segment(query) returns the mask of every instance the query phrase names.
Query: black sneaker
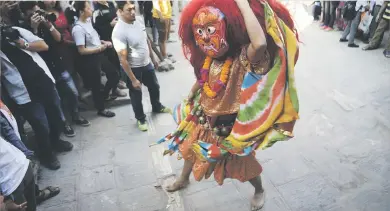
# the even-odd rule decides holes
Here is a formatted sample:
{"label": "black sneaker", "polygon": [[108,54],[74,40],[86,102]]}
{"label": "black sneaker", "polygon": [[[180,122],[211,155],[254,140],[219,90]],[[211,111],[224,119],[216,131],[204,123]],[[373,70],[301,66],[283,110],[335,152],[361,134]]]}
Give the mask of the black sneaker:
{"label": "black sneaker", "polygon": [[348,47],[354,48],[358,48],[360,46],[354,43],[351,44],[348,44]]}
{"label": "black sneaker", "polygon": [[117,96],[113,95],[109,95],[105,97],[104,96],[105,101],[111,101],[117,99]]}
{"label": "black sneaker", "polygon": [[91,125],[91,123],[87,120],[81,117],[77,120],[73,120],[73,122],[77,125],[86,127]]}
{"label": "black sneaker", "polygon": [[51,170],[58,170],[61,166],[60,162],[59,161],[56,156],[53,155],[53,156],[50,157],[52,158],[46,159],[41,160],[41,164],[47,168]]}
{"label": "black sneaker", "polygon": [[343,42],[348,42],[348,39],[344,39],[342,38],[338,41]]}
{"label": "black sneaker", "polygon": [[58,139],[58,141],[54,147],[54,149],[58,152],[68,152],[72,150],[73,148],[73,144],[67,141],[65,141],[60,139],[59,141]]}
{"label": "black sneaker", "polygon": [[70,137],[74,137],[76,134],[73,129],[70,125],[65,125],[64,130],[64,132],[65,136]]}
{"label": "black sneaker", "polygon": [[110,118],[115,116],[115,113],[108,110],[101,110],[103,111],[98,111],[97,115],[98,114],[100,116],[106,117]]}

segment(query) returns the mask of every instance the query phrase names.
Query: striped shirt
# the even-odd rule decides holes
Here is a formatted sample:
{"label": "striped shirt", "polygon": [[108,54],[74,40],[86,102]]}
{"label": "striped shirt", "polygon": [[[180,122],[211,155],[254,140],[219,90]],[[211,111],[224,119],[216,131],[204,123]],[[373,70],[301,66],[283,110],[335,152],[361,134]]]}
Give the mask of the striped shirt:
{"label": "striped shirt", "polygon": [[390,2],[388,2],[384,13],[383,16],[384,19],[390,20]]}

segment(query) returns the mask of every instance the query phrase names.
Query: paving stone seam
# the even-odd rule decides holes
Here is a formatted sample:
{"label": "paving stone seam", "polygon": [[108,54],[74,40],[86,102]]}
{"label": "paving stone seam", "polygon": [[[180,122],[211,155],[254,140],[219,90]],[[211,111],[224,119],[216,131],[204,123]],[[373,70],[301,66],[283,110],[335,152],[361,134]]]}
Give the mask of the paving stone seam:
{"label": "paving stone seam", "polygon": [[[174,182],[176,177],[172,169],[169,157],[162,155],[165,149],[163,145],[155,145],[149,147],[152,158],[152,161],[157,179],[155,188],[161,188],[167,196],[168,198],[166,210],[171,211],[184,211],[183,197],[180,191],[175,192],[171,193],[167,192],[164,187]],[[152,118],[148,113],[147,118],[149,126],[148,134],[152,136],[156,134],[155,124]]]}

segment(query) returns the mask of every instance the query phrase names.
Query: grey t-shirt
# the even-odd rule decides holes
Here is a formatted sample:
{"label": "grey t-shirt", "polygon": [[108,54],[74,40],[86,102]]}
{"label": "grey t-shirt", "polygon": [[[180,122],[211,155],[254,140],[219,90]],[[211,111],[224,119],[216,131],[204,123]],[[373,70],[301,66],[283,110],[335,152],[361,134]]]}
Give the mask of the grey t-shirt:
{"label": "grey t-shirt", "polygon": [[143,67],[147,66],[150,62],[149,45],[148,47],[147,36],[145,26],[142,22],[138,16],[132,25],[125,22],[119,18],[118,22],[113,29],[112,38],[113,45],[116,51],[120,51],[124,49],[128,49],[128,62],[132,68]]}
{"label": "grey t-shirt", "polygon": [[96,48],[100,46],[101,44],[100,38],[97,32],[93,27],[90,19],[88,19],[85,23],[78,20],[75,24],[72,30],[72,35],[74,40],[76,44],[76,46],[84,46],[87,48]]}

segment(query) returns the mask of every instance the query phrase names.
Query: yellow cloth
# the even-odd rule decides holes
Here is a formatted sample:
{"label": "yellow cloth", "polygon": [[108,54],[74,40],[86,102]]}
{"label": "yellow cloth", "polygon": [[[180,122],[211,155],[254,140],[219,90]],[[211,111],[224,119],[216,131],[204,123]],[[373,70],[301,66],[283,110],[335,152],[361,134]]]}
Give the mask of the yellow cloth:
{"label": "yellow cloth", "polygon": [[170,2],[171,1],[165,0],[154,0],[153,3],[153,11],[152,11],[154,19],[155,18],[160,18],[157,11],[160,11],[164,19],[170,19],[172,16],[172,8]]}

